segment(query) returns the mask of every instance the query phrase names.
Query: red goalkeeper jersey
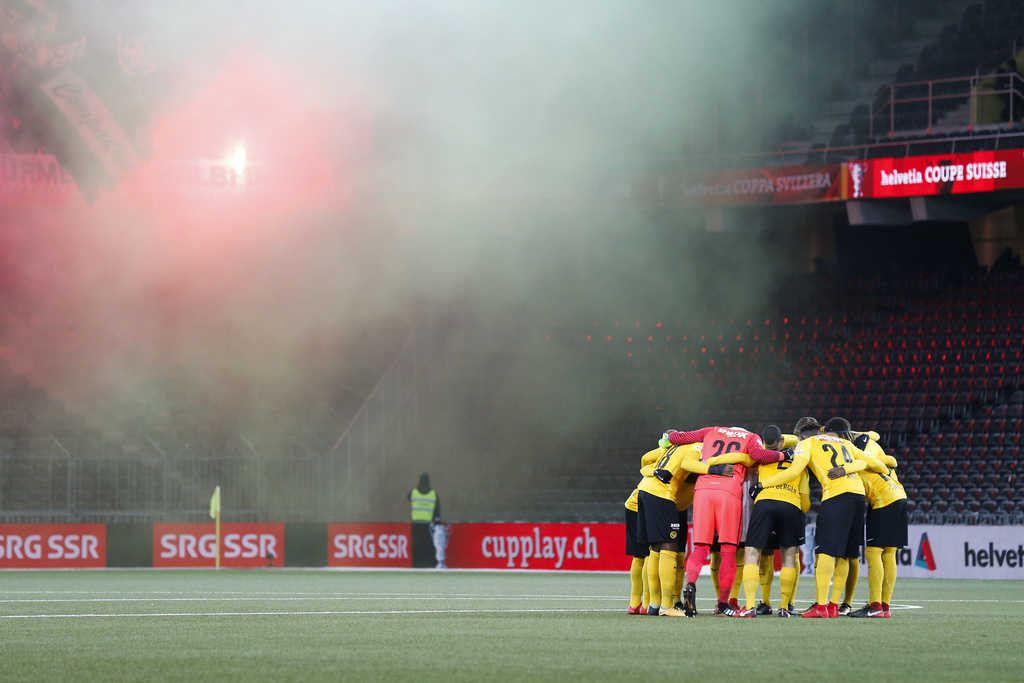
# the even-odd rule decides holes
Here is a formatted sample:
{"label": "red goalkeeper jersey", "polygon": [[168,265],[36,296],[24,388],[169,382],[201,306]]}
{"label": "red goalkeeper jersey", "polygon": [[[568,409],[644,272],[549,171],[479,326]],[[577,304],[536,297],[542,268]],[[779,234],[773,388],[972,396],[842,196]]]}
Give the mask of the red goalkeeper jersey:
{"label": "red goalkeeper jersey", "polygon": [[[705,430],[701,455],[701,460],[706,462],[711,457],[733,453],[747,453],[749,444],[756,439],[760,445],[760,437],[742,428],[734,428],[714,427]],[[725,490],[738,497],[742,497],[746,468],[743,464],[733,464],[733,477],[725,477],[708,474],[699,477],[695,486],[695,491],[706,489],[714,489]]]}

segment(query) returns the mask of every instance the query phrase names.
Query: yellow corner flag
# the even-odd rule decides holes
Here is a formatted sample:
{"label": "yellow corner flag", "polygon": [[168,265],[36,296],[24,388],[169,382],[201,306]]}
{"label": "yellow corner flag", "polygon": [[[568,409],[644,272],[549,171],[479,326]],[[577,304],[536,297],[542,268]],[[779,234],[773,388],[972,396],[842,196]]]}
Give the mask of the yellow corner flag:
{"label": "yellow corner flag", "polygon": [[215,567],[219,569],[220,565],[220,533],[221,511],[221,491],[220,486],[216,486],[215,490],[211,498],[210,505],[210,516],[215,519]]}
{"label": "yellow corner flag", "polygon": [[221,487],[217,486],[210,501],[210,517],[216,519],[219,517],[221,509],[220,488]]}

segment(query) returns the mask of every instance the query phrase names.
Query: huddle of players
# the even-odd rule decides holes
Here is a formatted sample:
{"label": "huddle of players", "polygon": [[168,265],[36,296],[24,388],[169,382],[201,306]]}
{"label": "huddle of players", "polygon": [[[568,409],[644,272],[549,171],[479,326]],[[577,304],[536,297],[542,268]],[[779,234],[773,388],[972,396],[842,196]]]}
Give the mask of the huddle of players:
{"label": "huddle of players", "polygon": [[[804,514],[810,507],[808,471],[814,475],[823,488],[815,538],[816,603],[800,615],[807,618],[851,617],[887,617],[896,575],[896,549],[907,544],[907,496],[894,471],[897,461],[882,450],[874,432],[856,433],[844,418],[831,418],[823,427],[811,416],[798,420],[791,435],[783,435],[777,426],[768,426],[761,437],[739,427],[710,427],[690,432],[667,431],[657,447],[640,460],[643,479],[626,503],[627,554],[632,556],[630,613],[696,617],[696,580],[710,551],[719,550],[711,562],[719,600],[713,614],[749,618],[771,613],[770,589],[775,548],[782,555],[780,618],[794,615],[792,600],[797,584],[797,548],[804,543]],[[865,530],[865,502],[870,506],[866,515],[869,604],[856,612],[850,606],[857,583],[860,550]],[[687,509],[693,507],[693,550],[681,564],[686,543]],[[742,574],[737,572],[737,550],[744,546]],[[737,598],[742,583],[747,604],[740,609]],[[762,603],[755,605],[758,584],[762,587]]]}

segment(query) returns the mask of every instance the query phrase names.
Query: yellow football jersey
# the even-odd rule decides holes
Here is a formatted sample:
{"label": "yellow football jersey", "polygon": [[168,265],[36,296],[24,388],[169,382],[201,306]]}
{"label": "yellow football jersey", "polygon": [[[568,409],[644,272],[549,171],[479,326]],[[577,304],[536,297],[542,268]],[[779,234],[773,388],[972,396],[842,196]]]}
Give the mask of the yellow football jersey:
{"label": "yellow football jersey", "polygon": [[684,479],[679,485],[675,498],[677,510],[681,512],[689,508],[693,501],[694,495],[694,484]]}
{"label": "yellow football jersey", "polygon": [[[794,467],[803,456],[809,460],[807,465],[822,487],[822,501],[843,493],[854,493],[866,495],[862,480],[855,472],[866,468],[866,463],[855,454],[862,453],[848,441],[839,437],[821,435],[811,437],[798,443],[794,455]],[[848,474],[836,479],[829,479],[827,474],[833,467],[844,467]]]}
{"label": "yellow football jersey", "polygon": [[[658,448],[647,452],[642,456],[640,473],[644,478],[653,476],[654,465],[664,456],[668,449]],[[625,502],[625,508],[635,512],[638,510],[637,500],[638,496],[639,488],[635,488]]]}
{"label": "yellow football jersey", "polygon": [[757,497],[758,501],[770,499],[789,503],[799,508],[803,509],[802,500],[803,495],[810,496],[809,479],[806,468],[794,480],[778,484],[766,485],[765,481],[770,481],[776,474],[790,468],[794,463],[788,462],[760,464],[757,469],[757,479],[764,487],[762,491]]}
{"label": "yellow football jersey", "polygon": [[[815,435],[799,442],[795,448],[793,462],[791,466],[761,482],[763,486],[775,486],[795,480],[808,467],[822,486],[822,501],[843,493],[854,493],[865,495],[863,481],[854,473],[867,469],[869,461],[873,467],[885,471],[886,467],[845,439],[828,435]],[[834,479],[828,479],[828,471],[835,467],[843,467],[847,475]]]}
{"label": "yellow football jersey", "polygon": [[639,488],[634,488],[632,492],[625,502],[625,508],[634,512],[638,511],[638,503],[637,503]]}
{"label": "yellow football jersey", "polygon": [[[638,489],[661,498],[675,501],[682,488],[684,501],[689,488],[689,497],[692,501],[692,485],[688,485],[684,482],[689,475],[688,471],[682,468],[682,461],[689,454],[695,452],[699,455],[702,447],[700,443],[681,446],[673,446],[668,449],[660,449],[664,453],[654,466],[656,470],[661,469],[671,472],[672,477],[669,483],[665,483],[653,476],[647,477],[639,484]],[[683,507],[677,509],[687,509]]]}
{"label": "yellow football jersey", "polygon": [[[876,472],[869,469],[858,473],[862,479],[865,486],[867,501],[874,510],[908,497],[895,471],[891,469],[885,473]],[[896,459],[886,454],[879,444],[870,440],[864,451],[891,468],[897,465]]]}

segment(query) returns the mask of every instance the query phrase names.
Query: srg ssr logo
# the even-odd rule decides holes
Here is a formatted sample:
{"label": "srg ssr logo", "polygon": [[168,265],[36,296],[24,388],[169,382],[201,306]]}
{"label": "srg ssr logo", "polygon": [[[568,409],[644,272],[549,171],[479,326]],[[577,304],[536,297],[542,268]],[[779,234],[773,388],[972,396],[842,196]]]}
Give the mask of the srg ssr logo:
{"label": "srg ssr logo", "polygon": [[36,560],[45,558],[50,560],[63,559],[72,560],[82,558],[99,559],[98,549],[100,540],[92,534],[52,534],[44,539],[42,535],[32,534],[24,536],[10,534],[0,537],[0,559],[19,560]]}
{"label": "srg ssr logo", "polygon": [[403,559],[409,557],[409,538],[401,534],[382,534],[375,536],[371,534],[339,534],[333,537],[334,558],[342,559],[346,558],[375,559]]}
{"label": "srg ssr logo", "polygon": [[[188,558],[206,558],[211,559],[216,557],[216,534],[205,534],[198,536],[191,534],[165,534],[160,539],[160,557],[165,559]],[[230,533],[223,537],[221,557],[226,559],[235,558],[261,558],[278,556],[277,539],[274,535],[251,533],[244,534]]]}

